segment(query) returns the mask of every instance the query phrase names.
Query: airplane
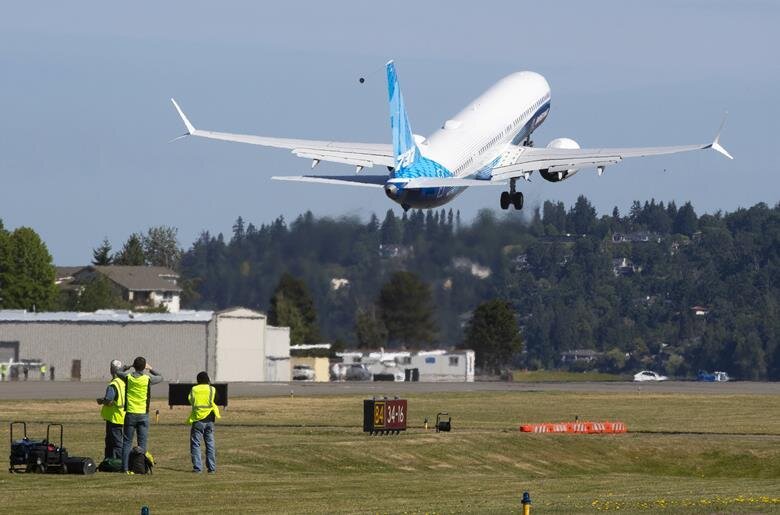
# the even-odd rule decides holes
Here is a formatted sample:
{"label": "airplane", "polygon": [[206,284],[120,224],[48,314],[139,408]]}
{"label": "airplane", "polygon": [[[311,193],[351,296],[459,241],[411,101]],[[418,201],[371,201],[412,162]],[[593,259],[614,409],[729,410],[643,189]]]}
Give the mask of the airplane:
{"label": "airplane", "polygon": [[[551,89],[543,75],[529,71],[512,73],[496,83],[457,114],[444,122],[441,128],[426,138],[412,132],[394,62],[390,60],[386,65],[392,145],[278,138],[209,131],[195,128],[175,100],[170,99],[188,131],[177,139],[189,136],[289,149],[296,156],[311,160],[312,168],[325,161],[356,166],[356,174],[345,176],[324,175],[276,176],[271,179],[280,180],[364,187],[383,188],[386,196],[407,210],[411,208],[433,208],[446,204],[469,187],[492,186],[508,187],[499,197],[500,207],[505,210],[511,205],[518,210],[523,208],[523,193],[516,188],[518,179],[529,181],[534,170],[549,182],[559,182],[570,178],[583,168],[595,168],[600,177],[607,166],[616,165],[626,158],[670,154],[711,148],[730,159],[734,159],[719,143],[725,117],[712,143],[679,146],[583,149],[571,138],[555,138],[544,148],[533,147],[532,134],[547,119],[551,104]],[[360,175],[362,169],[376,166],[387,166],[388,175]]]}

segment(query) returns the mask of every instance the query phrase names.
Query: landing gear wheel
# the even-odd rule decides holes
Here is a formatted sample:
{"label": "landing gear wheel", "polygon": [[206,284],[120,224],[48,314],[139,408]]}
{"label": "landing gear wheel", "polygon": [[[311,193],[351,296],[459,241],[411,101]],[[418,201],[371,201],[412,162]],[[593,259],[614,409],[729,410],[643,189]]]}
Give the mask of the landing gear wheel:
{"label": "landing gear wheel", "polygon": [[524,202],[524,196],[522,192],[516,192],[510,197],[512,197],[511,202],[516,210],[521,210],[523,206]]}
{"label": "landing gear wheel", "polygon": [[501,193],[500,198],[500,205],[502,210],[507,210],[511,202],[509,192],[505,191]]}

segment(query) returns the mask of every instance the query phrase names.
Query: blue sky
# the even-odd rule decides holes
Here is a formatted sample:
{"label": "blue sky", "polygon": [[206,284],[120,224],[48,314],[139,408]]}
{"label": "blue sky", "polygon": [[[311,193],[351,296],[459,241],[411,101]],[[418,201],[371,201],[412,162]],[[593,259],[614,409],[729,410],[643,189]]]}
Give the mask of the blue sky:
{"label": "blue sky", "polygon": [[[525,68],[543,73],[552,87],[552,112],[534,138],[539,146],[556,137],[572,137],[583,146],[634,146],[709,142],[726,108],[730,115],[721,142],[737,159],[731,162],[712,152],[627,161],[598,177],[589,169],[558,185],[537,179],[524,187],[528,208],[548,198],[571,203],[583,192],[601,212],[628,208],[634,199],[691,200],[699,212],[729,211],[761,201],[774,205],[780,194],[776,141],[780,132],[779,2],[691,0],[670,2],[434,2],[393,2],[392,9],[374,2],[132,2],[5,2],[0,22],[0,216],[7,227],[31,226],[43,236],[57,264],[84,264],[105,235],[118,249],[129,234],[159,224],[176,226],[186,248],[202,229],[228,233],[237,215],[258,225],[283,214],[289,220],[308,208],[318,215],[380,215],[394,205],[379,191],[273,182],[269,176],[306,173],[309,163],[280,150],[194,139],[167,143],[184,130],[168,99],[175,96],[197,127],[272,136],[390,142],[384,76],[375,72],[362,87],[356,79],[395,58],[414,132],[426,135],[503,75]],[[497,208],[498,191],[481,188],[467,191],[450,204],[468,218],[484,207]],[[317,171],[348,172],[352,169],[324,164]]]}

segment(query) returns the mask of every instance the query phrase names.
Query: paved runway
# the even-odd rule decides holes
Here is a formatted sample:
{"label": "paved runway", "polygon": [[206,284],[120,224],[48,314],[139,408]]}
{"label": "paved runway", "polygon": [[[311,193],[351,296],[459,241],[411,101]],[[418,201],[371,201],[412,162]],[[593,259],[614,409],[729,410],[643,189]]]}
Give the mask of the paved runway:
{"label": "paved runway", "polygon": [[[500,382],[450,383],[358,382],[328,383],[297,382],[287,383],[232,383],[229,387],[230,397],[264,397],[296,395],[304,396],[331,395],[400,396],[413,394],[447,392],[514,391],[518,392],[543,391],[590,392],[641,392],[707,394],[751,394],[780,395],[780,382],[742,382],[708,383],[689,381],[667,381],[659,383],[608,382],[556,383],[522,383]],[[102,396],[107,382],[23,381],[0,383],[0,400],[53,399],[92,399]],[[163,383],[152,388],[154,396],[167,396],[167,386]]]}

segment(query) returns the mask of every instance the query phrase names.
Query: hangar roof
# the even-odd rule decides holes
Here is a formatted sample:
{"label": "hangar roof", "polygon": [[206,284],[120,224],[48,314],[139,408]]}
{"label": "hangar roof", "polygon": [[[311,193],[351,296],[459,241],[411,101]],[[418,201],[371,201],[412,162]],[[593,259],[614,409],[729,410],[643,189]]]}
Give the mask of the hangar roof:
{"label": "hangar roof", "polygon": [[213,317],[214,311],[204,311],[184,310],[174,313],[142,313],[123,310],[99,310],[95,312],[28,312],[24,310],[0,310],[0,323],[63,322],[110,323],[174,323],[193,322],[208,323]]}

